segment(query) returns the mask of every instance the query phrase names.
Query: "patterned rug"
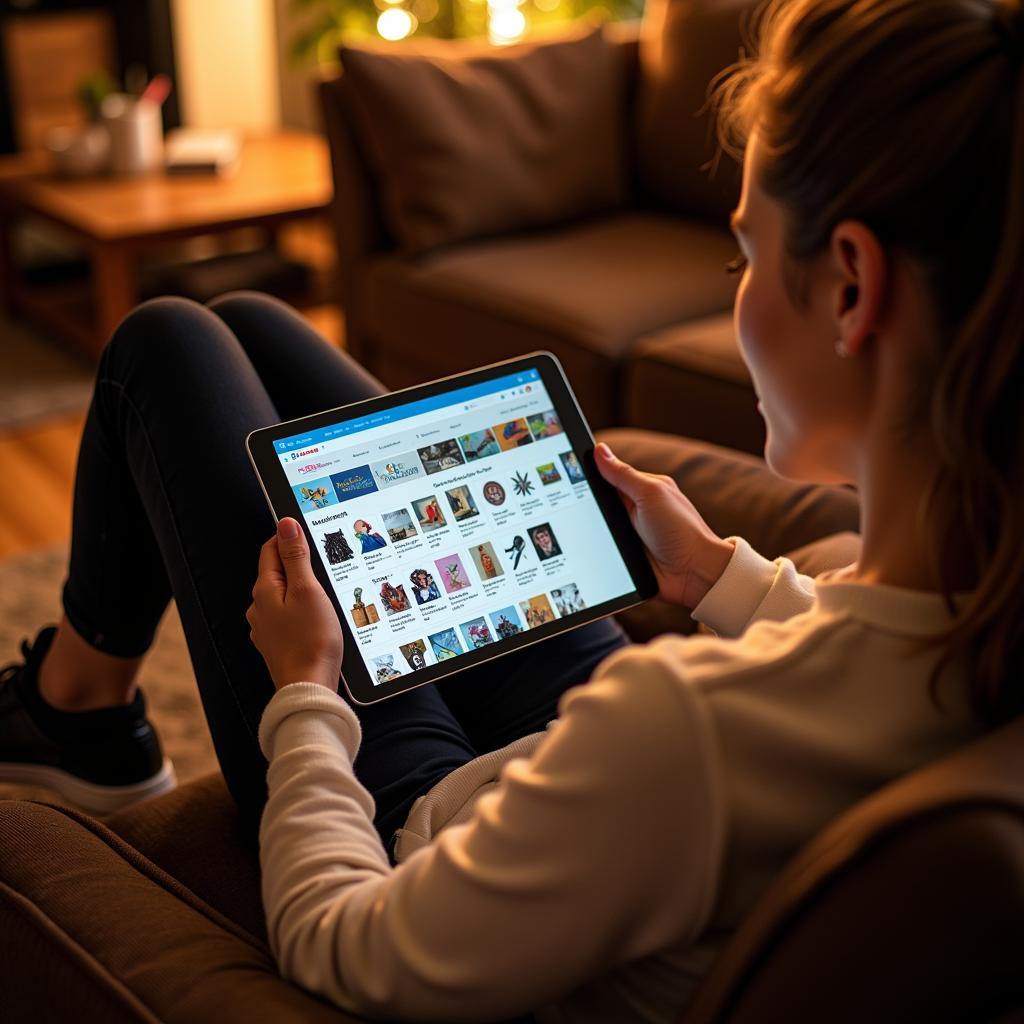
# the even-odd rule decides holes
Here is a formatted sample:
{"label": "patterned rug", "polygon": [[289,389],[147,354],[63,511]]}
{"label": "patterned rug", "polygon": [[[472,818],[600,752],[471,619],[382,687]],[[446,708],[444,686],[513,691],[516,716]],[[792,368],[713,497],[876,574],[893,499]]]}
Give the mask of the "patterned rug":
{"label": "patterned rug", "polygon": [[[165,752],[174,762],[180,783],[216,770],[217,766],[179,619],[173,603],[160,627],[156,641],[142,667],[139,681],[147,699],[149,716],[160,736]],[[67,565],[67,548],[62,545],[32,552],[0,561],[0,667],[20,658],[19,648],[22,638],[33,639],[41,626],[58,621],[60,614],[60,592]],[[0,797],[12,796],[55,799],[48,791],[0,784]]]}

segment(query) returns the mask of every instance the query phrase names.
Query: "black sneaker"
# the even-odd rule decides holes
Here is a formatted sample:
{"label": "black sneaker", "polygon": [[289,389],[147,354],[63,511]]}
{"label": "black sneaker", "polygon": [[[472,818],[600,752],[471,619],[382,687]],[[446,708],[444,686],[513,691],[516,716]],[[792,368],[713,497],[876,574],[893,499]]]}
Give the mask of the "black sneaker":
{"label": "black sneaker", "polygon": [[163,756],[158,737],[146,717],[144,695],[138,689],[131,704],[78,712],[61,711],[46,703],[37,690],[38,669],[57,631],[52,625],[41,630],[33,644],[21,641],[23,661],[0,669],[0,782],[43,786],[59,793],[62,797],[88,811],[103,815],[174,788],[177,780],[171,762]]}

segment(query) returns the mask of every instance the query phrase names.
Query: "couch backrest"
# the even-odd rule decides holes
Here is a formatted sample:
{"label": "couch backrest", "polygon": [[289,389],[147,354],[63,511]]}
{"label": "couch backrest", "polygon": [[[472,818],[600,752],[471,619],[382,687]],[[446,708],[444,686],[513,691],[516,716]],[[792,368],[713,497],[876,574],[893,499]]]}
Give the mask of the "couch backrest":
{"label": "couch backrest", "polygon": [[718,152],[714,121],[707,102],[709,84],[718,73],[739,59],[751,16],[761,0],[648,0],[641,28],[639,74],[636,108],[635,139],[638,182],[648,201],[657,208],[682,215],[707,218],[723,223],[739,197],[740,169],[728,155],[721,154],[713,177],[708,171]]}
{"label": "couch backrest", "polygon": [[768,1021],[873,1022],[993,1020],[1024,1007],[1024,721],[1024,716],[949,756],[898,781],[853,808],[808,845],[783,872],[739,929],[684,1017],[684,1024],[753,1024]]}
{"label": "couch backrest", "polygon": [[[334,186],[332,214],[339,255],[340,299],[349,317],[358,324],[358,272],[373,254],[393,251],[397,244],[385,215],[381,192],[381,173],[366,143],[366,117],[352,86],[342,72],[319,83],[319,95],[330,148]],[[633,23],[607,25],[603,36],[611,46],[621,93],[621,108],[607,111],[607,116],[620,123],[631,116],[629,108],[633,101],[638,45],[638,25]],[[471,57],[478,51],[469,45],[436,43],[424,51],[440,57]],[[632,175],[627,131],[623,131],[622,158],[628,172]],[[566,39],[580,33],[565,33]],[[529,47],[524,47],[524,55],[529,56]],[[495,116],[500,117],[503,111],[495,110]]]}

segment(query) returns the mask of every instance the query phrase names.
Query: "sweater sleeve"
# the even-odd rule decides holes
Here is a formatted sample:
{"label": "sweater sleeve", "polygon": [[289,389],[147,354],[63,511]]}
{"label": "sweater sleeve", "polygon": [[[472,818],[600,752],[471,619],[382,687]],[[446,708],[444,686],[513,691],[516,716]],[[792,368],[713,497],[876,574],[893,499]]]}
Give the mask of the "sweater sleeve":
{"label": "sweater sleeve", "polygon": [[730,638],[740,637],[752,623],[759,620],[782,621],[809,610],[813,605],[816,592],[814,578],[798,573],[792,561],[783,557],[771,561],[758,554],[743,538],[729,538],[734,544],[735,550],[723,574],[692,612],[693,618],[707,626],[720,636]]}
{"label": "sweater sleeve", "polygon": [[724,826],[714,735],[700,696],[678,682],[679,666],[654,646],[626,650],[605,661],[594,681],[565,695],[557,722],[530,758],[510,761],[496,790],[482,797],[470,822],[450,827],[396,868],[390,867],[372,823],[372,801],[351,770],[358,733],[354,714],[340,697],[306,683],[283,688],[268,705],[259,735],[269,761],[269,797],[260,830],[263,894],[271,947],[284,976],[352,1011],[413,1020],[476,1020],[510,1016],[555,1000],[609,969],[698,935],[712,911]]}

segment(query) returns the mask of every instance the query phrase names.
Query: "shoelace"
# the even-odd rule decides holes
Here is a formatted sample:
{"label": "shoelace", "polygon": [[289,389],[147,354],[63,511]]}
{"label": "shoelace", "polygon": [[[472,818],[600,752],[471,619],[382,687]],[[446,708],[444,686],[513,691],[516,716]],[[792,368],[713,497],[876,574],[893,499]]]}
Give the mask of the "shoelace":
{"label": "shoelace", "polygon": [[28,640],[23,639],[20,646],[22,657],[22,662],[12,662],[0,669],[0,686],[10,681],[16,674],[28,661],[31,650]]}

